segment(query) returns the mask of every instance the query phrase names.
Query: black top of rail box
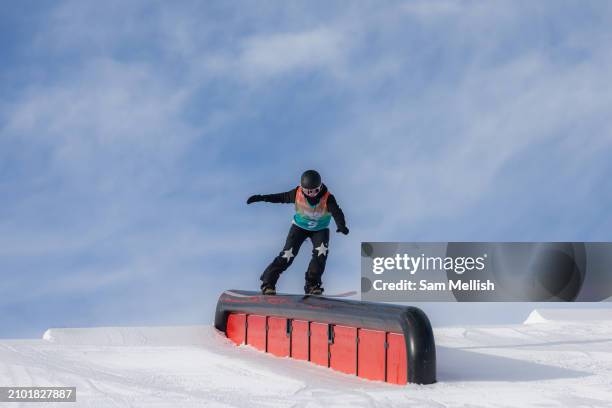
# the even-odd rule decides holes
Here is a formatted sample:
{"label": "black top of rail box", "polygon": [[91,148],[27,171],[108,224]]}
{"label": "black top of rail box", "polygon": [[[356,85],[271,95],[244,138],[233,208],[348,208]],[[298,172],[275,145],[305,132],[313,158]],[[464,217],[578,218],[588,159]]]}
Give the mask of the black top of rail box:
{"label": "black top of rail box", "polygon": [[215,319],[215,327],[219,330],[225,332],[229,313],[256,314],[317,322],[398,333],[402,333],[405,337],[408,362],[408,382],[427,384],[436,382],[436,358],[434,337],[429,319],[423,311],[416,307],[360,301],[340,298],[329,298],[322,296],[279,294],[272,296],[261,295],[258,291],[230,290],[222,293],[217,304]]}

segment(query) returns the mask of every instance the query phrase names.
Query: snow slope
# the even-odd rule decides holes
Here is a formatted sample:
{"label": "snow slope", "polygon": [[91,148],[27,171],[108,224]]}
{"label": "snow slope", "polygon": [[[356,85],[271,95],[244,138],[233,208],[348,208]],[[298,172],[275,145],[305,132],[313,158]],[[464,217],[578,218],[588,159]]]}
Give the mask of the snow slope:
{"label": "snow slope", "polygon": [[145,406],[168,407],[328,407],[343,406],[360,407],[411,406],[428,407],[592,406],[603,407],[612,406],[612,320],[598,320],[588,315],[572,315],[573,321],[559,321],[545,311],[535,312],[540,321],[521,325],[439,328],[435,330],[438,354],[438,384],[398,386],[364,380],[305,363],[262,353],[245,346],[236,347],[210,326],[70,329],[49,329],[41,340],[0,340],[0,385],[29,386],[77,386],[77,406],[90,407]]}
{"label": "snow slope", "polygon": [[607,321],[612,322],[612,309],[591,309],[587,310],[573,309],[537,309],[532,311],[524,323],[528,324],[558,321],[559,322],[563,321],[567,322],[576,321]]}

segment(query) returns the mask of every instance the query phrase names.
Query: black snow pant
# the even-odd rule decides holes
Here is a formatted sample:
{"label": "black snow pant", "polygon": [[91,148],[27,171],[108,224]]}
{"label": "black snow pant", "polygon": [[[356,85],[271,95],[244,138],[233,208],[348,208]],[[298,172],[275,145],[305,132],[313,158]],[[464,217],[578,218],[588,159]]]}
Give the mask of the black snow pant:
{"label": "black snow pant", "polygon": [[260,278],[262,282],[261,288],[268,287],[275,287],[281,273],[285,271],[292,263],[305,239],[309,237],[313,245],[312,256],[310,263],[305,274],[305,285],[304,289],[307,294],[312,287],[321,286],[321,277],[324,271],[327,258],[329,242],[329,228],[317,231],[309,231],[292,224],[282,251],[270,264],[265,270]]}

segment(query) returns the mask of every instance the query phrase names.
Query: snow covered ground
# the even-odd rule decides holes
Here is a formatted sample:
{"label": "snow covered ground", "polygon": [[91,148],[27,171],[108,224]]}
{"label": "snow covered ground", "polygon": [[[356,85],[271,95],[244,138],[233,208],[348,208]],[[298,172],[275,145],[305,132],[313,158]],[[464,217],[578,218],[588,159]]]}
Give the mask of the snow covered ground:
{"label": "snow covered ground", "polygon": [[[364,380],[305,363],[262,353],[245,346],[236,347],[209,326],[136,328],[50,329],[41,340],[0,340],[0,386],[77,386],[77,405],[85,407],[147,406],[164,407],[332,407],[339,406],[362,407],[404,406],[427,407],[503,407],[528,406],[551,407],[612,407],[612,316],[607,312],[584,311],[567,313],[558,311],[534,311],[524,325],[435,328],[438,355],[438,384],[398,386]],[[62,403],[57,405],[64,407],[75,404]],[[4,406],[21,406],[13,403]]]}

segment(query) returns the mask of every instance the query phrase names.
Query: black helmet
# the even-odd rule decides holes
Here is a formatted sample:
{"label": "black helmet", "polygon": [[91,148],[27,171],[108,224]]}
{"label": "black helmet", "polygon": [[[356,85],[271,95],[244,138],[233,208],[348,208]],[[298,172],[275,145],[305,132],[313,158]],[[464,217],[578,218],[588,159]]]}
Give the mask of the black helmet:
{"label": "black helmet", "polygon": [[321,186],[321,176],[317,171],[313,170],[307,170],[302,174],[301,179],[301,187],[305,189],[315,189]]}

